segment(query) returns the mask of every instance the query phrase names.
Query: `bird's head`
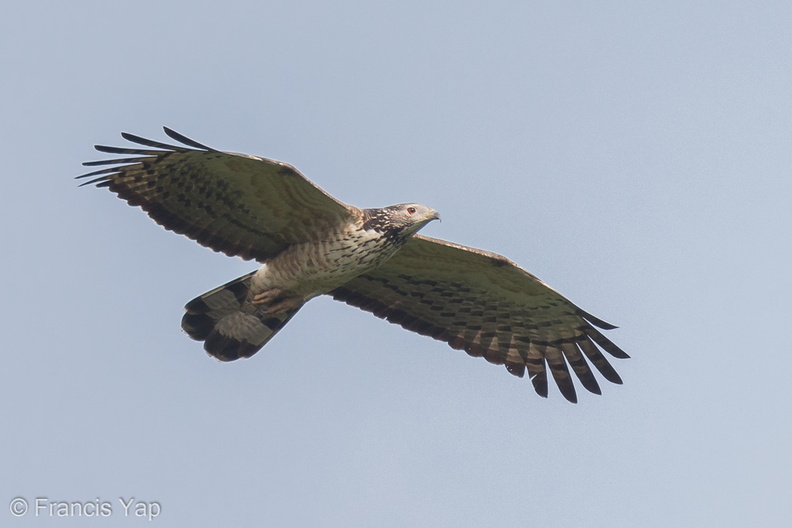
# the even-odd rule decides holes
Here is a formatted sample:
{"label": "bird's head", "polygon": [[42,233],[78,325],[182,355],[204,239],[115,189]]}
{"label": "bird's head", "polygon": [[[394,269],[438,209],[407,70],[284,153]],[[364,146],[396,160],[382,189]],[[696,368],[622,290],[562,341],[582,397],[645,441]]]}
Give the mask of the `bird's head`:
{"label": "bird's head", "polygon": [[419,230],[428,223],[433,220],[440,219],[439,213],[433,209],[423,205],[414,203],[409,203],[405,204],[399,204],[385,208],[389,213],[391,224],[409,232],[409,234],[413,234]]}
{"label": "bird's head", "polygon": [[432,220],[440,219],[440,215],[434,210],[421,204],[413,203],[404,203],[378,209],[365,209],[364,227],[388,234],[394,237],[405,239],[414,234]]}

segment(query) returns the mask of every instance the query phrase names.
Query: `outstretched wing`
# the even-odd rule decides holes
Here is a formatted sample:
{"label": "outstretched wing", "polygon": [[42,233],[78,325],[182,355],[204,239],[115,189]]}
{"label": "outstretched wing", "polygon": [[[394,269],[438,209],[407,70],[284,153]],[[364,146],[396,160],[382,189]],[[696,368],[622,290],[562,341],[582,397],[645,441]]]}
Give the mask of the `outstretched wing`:
{"label": "outstretched wing", "polygon": [[409,330],[447,342],[452,348],[465,350],[470,355],[483,357],[492,363],[505,365],[510,373],[522,377],[527,369],[537,393],[545,398],[548,393],[546,366],[550,370],[562,394],[571,402],[576,402],[577,397],[568,366],[572,367],[583,386],[591,392],[601,394],[600,388],[584,356],[611,382],[621,384],[620,378],[597,346],[618,358],[630,357],[594,328],[611,329],[615,327],[583,311],[531,274],[500,255],[417,235],[407,242],[394,257],[376,270],[358,277],[331,292],[333,298],[363,309]]}
{"label": "outstretched wing", "polygon": [[280,252],[291,244],[313,240],[341,225],[353,222],[362,215],[361,211],[338,201],[311,182],[290,165],[276,161],[249,155],[221,152],[191,140],[165,127],[165,134],[184,145],[171,145],[123,133],[124,139],[151,148],[125,148],[96,145],[97,151],[132,156],[124,158],[86,162],[85,166],[109,166],[78,177],[83,178],[96,177],[82,185],[94,184],[108,188],[131,205],[140,206],[158,223],[167,229],[185,235],[203,245],[228,255],[263,261]]}

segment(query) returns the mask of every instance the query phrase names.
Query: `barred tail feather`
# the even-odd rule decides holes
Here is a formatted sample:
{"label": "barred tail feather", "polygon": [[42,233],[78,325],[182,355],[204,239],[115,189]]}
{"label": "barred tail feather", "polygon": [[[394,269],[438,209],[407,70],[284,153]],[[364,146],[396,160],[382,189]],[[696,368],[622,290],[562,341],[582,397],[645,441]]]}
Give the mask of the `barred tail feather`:
{"label": "barred tail feather", "polygon": [[193,339],[204,342],[204,348],[208,354],[222,361],[230,361],[245,357],[250,357],[263,347],[297,312],[301,306],[272,314],[267,312],[267,306],[258,305],[254,306],[247,301],[252,272],[206,293],[190,301],[185,307],[186,312],[182,320],[182,329]]}

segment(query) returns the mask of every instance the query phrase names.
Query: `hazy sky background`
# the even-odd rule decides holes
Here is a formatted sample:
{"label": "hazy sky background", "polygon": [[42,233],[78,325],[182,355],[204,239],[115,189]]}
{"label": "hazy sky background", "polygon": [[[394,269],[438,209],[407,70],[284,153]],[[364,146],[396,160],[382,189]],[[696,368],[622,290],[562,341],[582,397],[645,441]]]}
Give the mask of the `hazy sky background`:
{"label": "hazy sky background", "polygon": [[[126,526],[147,521],[125,518],[118,498],[160,502],[159,526],[398,527],[791,526],[792,522],[792,349],[790,345],[792,149],[792,5],[788,2],[290,2],[13,2],[0,18],[3,277],[0,468],[0,524],[6,526]],[[508,255],[588,311],[621,327],[607,334],[633,358],[612,361],[626,383],[618,387],[602,380],[602,397],[580,390],[580,404],[568,404],[553,385],[548,400],[537,397],[528,380],[327,298],[315,299],[253,359],[221,365],[179,330],[183,304],[195,296],[255,268],[254,264],[222,256],[165,230],[103,189],[76,187],[82,161],[102,158],[92,144],[122,145],[120,130],[163,140],[162,124],[213,147],[286,160],[340,200],[366,208],[418,200],[443,213],[423,233]],[[112,503],[112,516],[93,520],[11,515],[8,505],[15,498]]]}

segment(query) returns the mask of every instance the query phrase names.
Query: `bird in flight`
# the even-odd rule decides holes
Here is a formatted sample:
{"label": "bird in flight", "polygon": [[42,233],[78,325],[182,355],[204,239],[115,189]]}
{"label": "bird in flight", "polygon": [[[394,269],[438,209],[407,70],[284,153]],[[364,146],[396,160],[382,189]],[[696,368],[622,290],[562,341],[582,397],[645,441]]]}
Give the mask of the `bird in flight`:
{"label": "bird in flight", "polygon": [[105,187],[133,206],[139,206],[157,223],[216,251],[260,263],[260,268],[195,298],[186,305],[181,327],[191,338],[203,342],[206,353],[224,362],[250,357],[263,347],[310,299],[325,294],[418,333],[446,342],[453,348],[504,366],[512,374],[522,378],[527,371],[537,394],[548,396],[548,367],[562,395],[573,404],[577,397],[569,367],[589,392],[602,394],[589,363],[607,380],[618,385],[623,382],[601,351],[620,359],[630,357],[598,330],[616,328],[579,308],[530,273],[501,255],[416,234],[428,223],[440,217],[435,210],[414,202],[364,210],[338,201],[286,163],[250,155],[217,151],[165,127],[164,132],[180,145],[165,144],[123,132],[121,137],[139,146],[129,148],[95,145],[96,150],[125,157],[83,163],[101,168],[77,177],[90,179],[82,184]]}

